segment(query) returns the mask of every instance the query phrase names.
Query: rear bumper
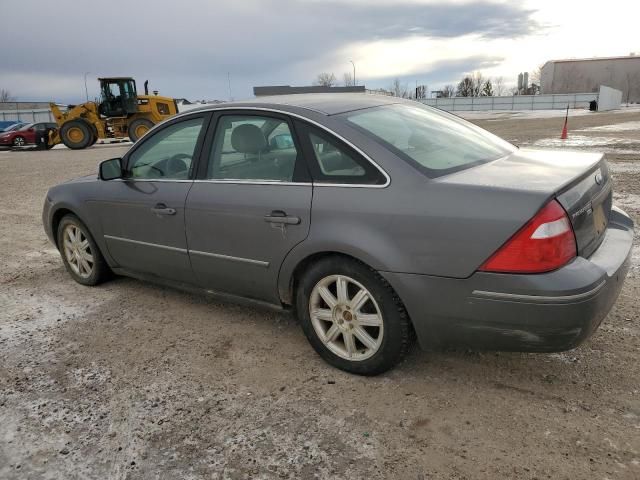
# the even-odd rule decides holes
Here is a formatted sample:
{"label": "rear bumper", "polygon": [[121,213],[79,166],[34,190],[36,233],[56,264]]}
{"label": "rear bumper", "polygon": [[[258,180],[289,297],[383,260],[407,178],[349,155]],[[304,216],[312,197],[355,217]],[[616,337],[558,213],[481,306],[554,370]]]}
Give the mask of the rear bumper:
{"label": "rear bumper", "polygon": [[466,279],[455,279],[422,275],[381,272],[403,300],[414,325],[421,347],[430,350],[457,347],[510,351],[531,351],[546,352],[568,350],[580,344],[596,330],[615,302],[620,292],[629,267],[633,237],[633,222],[623,211],[614,207],[606,234],[600,247],[587,259],[579,257],[563,268],[550,273],[531,275],[498,274],[478,272]]}

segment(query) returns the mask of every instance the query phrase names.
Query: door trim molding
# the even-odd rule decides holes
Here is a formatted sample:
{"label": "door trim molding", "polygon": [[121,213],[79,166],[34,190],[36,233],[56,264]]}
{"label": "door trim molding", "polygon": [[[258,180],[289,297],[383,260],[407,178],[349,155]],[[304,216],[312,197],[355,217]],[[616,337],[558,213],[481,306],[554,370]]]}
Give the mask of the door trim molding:
{"label": "door trim molding", "polygon": [[231,256],[227,255],[213,253],[193,250],[189,250],[190,254],[232,261],[251,264],[267,268],[269,267],[269,262],[253,259],[248,258]]}
{"label": "door trim molding", "polygon": [[169,246],[147,242],[136,240],[119,237],[105,234],[104,237],[106,239],[114,240],[123,242],[136,244],[146,246],[159,248],[167,250],[174,251],[182,253],[188,253],[188,250],[176,247]]}
{"label": "door trim molding", "polygon": [[241,257],[237,257],[228,255],[185,249],[142,241],[129,239],[105,234],[104,237],[106,239],[118,241],[168,250],[191,255],[196,255],[243,263],[246,263],[268,268],[270,264],[269,262],[253,259]]}

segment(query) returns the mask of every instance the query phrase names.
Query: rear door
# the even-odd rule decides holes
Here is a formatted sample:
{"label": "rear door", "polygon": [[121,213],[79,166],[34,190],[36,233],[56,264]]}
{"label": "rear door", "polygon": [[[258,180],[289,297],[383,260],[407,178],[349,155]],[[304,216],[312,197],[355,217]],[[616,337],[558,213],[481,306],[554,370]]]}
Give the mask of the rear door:
{"label": "rear door", "polygon": [[209,136],[201,162],[199,176],[189,194],[186,206],[186,229],[192,266],[198,282],[203,288],[278,304],[277,280],[280,267],[287,253],[309,234],[312,188],[304,160],[290,121],[287,117],[271,113],[234,111],[217,114],[215,131]]}
{"label": "rear door", "polygon": [[129,270],[185,283],[195,283],[190,265],[185,234],[185,201],[193,182],[192,168],[197,163],[193,160],[199,155],[209,115],[202,114],[176,119],[142,139],[125,159],[126,170],[125,179],[99,182],[100,193],[95,203],[101,220],[104,237],[110,254],[120,266]]}

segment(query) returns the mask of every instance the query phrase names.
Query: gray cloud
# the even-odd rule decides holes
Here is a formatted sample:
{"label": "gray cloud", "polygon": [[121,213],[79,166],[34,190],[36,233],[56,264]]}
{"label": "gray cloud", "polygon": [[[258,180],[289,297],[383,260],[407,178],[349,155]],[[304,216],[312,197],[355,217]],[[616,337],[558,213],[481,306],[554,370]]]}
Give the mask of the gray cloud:
{"label": "gray cloud", "polygon": [[[153,85],[169,95],[225,98],[227,94],[226,72],[232,73],[234,96],[249,96],[251,85],[272,83],[291,84],[311,82],[316,71],[299,72],[299,64],[316,65],[319,72],[335,62],[336,51],[354,42],[420,37],[450,38],[473,33],[486,38],[515,37],[531,34],[538,27],[531,17],[533,12],[516,5],[479,0],[463,4],[436,3],[422,4],[407,1],[371,4],[330,1],[249,0],[225,3],[202,0],[175,2],[127,2],[107,5],[84,1],[60,0],[51,8],[35,0],[22,0],[21,10],[35,12],[44,8],[42,15],[31,15],[28,22],[5,23],[0,34],[2,45],[11,44],[13,48],[3,49],[0,74],[69,76],[77,79],[87,70],[93,75],[134,75],[140,82],[150,77]],[[56,97],[44,84],[36,90],[25,91],[24,95]],[[8,85],[13,91],[20,92],[20,85]]]}
{"label": "gray cloud", "polygon": [[[409,88],[413,88],[416,83],[419,85],[428,85],[431,89],[448,84],[457,84],[464,75],[472,72],[490,68],[498,65],[505,59],[497,56],[473,56],[461,59],[441,61],[434,64],[426,71],[421,70],[402,77],[401,81],[407,84]],[[389,88],[394,78],[394,76],[368,79],[367,85],[372,88]]]}

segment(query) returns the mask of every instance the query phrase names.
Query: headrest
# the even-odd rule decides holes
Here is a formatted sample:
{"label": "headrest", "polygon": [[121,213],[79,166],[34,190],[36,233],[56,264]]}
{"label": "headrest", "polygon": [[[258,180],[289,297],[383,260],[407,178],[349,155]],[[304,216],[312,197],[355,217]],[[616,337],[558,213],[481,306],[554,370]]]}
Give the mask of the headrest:
{"label": "headrest", "polygon": [[231,145],[237,152],[255,154],[263,150],[268,146],[264,135],[261,129],[255,125],[251,124],[242,124],[234,129],[231,136]]}

